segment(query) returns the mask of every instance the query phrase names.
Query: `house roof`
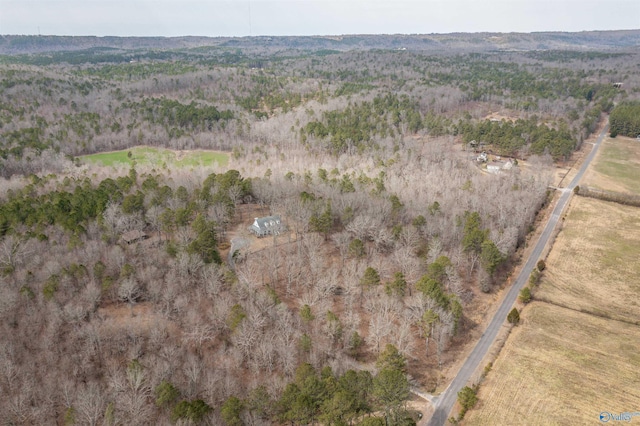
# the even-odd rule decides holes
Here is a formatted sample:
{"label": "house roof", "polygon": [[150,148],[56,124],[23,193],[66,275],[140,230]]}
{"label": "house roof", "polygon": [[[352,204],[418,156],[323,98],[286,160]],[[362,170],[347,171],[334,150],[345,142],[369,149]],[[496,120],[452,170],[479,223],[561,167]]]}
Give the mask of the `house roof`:
{"label": "house roof", "polygon": [[280,225],[281,221],[281,219],[279,215],[272,215],[274,216],[270,216],[259,218],[255,218],[254,225],[257,225],[261,229],[266,229],[272,226],[279,225]]}

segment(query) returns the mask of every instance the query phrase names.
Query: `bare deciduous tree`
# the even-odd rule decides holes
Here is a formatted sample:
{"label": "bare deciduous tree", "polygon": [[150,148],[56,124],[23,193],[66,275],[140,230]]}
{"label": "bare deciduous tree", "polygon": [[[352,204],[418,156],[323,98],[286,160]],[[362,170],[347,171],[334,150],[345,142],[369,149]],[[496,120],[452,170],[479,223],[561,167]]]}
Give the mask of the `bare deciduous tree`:
{"label": "bare deciduous tree", "polygon": [[393,345],[398,349],[398,351],[408,358],[413,356],[414,346],[414,337],[412,334],[411,327],[410,323],[406,322],[402,322],[395,332],[390,333],[390,340]]}
{"label": "bare deciduous tree", "polygon": [[78,419],[84,424],[93,426],[98,425],[101,418],[104,412],[105,406],[105,401],[101,390],[98,384],[92,382],[91,384],[85,385],[77,391],[75,406],[78,415]]}
{"label": "bare deciduous tree", "polygon": [[6,272],[13,272],[33,251],[31,245],[27,239],[14,235],[9,235],[0,240],[0,268]]}
{"label": "bare deciduous tree", "polygon": [[133,306],[141,295],[141,290],[140,286],[137,281],[134,277],[128,277],[121,282],[118,291],[118,295],[119,299],[129,304],[130,310],[131,315],[133,315]]}
{"label": "bare deciduous tree", "polygon": [[393,323],[389,313],[383,313],[385,314],[376,315],[372,316],[369,322],[369,338],[377,354],[380,350],[380,342],[390,334],[393,327]]}
{"label": "bare deciduous tree", "polygon": [[351,235],[347,232],[342,232],[333,234],[331,238],[335,244],[339,251],[341,260],[341,264],[344,265],[345,260],[348,254],[349,245],[351,241]]}

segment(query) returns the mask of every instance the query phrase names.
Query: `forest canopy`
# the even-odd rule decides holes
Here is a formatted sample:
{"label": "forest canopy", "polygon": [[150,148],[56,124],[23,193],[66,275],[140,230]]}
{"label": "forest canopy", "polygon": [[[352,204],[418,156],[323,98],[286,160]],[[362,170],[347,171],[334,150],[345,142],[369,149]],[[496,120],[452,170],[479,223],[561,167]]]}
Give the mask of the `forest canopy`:
{"label": "forest canopy", "polygon": [[[456,48],[401,48],[397,37],[389,35],[379,49],[363,48],[373,36],[349,36],[342,40],[283,38],[224,39],[205,46],[197,40],[152,40],[121,39],[118,46],[104,47],[105,40],[10,37],[0,40],[8,54],[0,58],[0,358],[0,423],[119,424],[414,424],[418,419],[407,403],[414,389],[436,393],[447,387],[450,372],[474,337],[530,238],[538,213],[549,205],[553,162],[565,163],[610,114],[611,131],[635,136],[638,113],[637,51],[507,51],[486,47],[486,40],[453,35],[436,43]],[[477,158],[484,152],[492,158],[507,157],[512,167],[491,175]],[[204,150],[229,158],[225,163],[181,161]],[[275,221],[268,233],[251,234],[252,224],[262,217]],[[109,164],[89,161],[87,155],[111,155]],[[432,43],[406,37],[415,46]]]}

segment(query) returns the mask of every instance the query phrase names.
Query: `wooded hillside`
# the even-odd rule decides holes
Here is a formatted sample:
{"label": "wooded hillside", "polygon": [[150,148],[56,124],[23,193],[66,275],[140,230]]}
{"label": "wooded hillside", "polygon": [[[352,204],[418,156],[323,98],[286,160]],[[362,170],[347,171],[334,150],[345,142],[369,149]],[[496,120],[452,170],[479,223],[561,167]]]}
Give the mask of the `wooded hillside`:
{"label": "wooded hillside", "polygon": [[[432,52],[403,50],[260,50],[265,40],[257,38],[251,46],[182,46],[169,50],[130,47],[129,40],[116,50],[92,47],[70,51],[0,56],[0,341],[0,418],[4,423],[49,424],[312,424],[412,424],[416,419],[407,406],[411,387],[431,392],[448,384],[444,373],[478,332],[478,325],[515,264],[540,211],[549,201],[548,187],[554,163],[566,161],[615,103],[638,98],[637,51]],[[227,152],[228,165],[181,165],[151,158],[141,161],[129,150],[126,164],[99,167],[82,156],[142,145],[176,150],[176,157],[194,148]],[[255,217],[279,215],[286,227],[260,240],[247,231]],[[507,157],[512,168],[491,175],[477,159],[481,151]]]}

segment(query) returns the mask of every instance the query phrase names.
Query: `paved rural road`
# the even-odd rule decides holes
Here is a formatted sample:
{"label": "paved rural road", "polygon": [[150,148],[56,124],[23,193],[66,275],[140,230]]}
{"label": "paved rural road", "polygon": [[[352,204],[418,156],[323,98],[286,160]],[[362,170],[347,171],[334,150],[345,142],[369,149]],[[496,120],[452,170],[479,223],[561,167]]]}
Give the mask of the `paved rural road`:
{"label": "paved rural road", "polygon": [[608,123],[599,136],[592,150],[588,155],[574,178],[563,192],[531,255],[482,336],[452,382],[442,394],[437,397],[434,402],[435,412],[427,425],[432,426],[440,426],[445,424],[457,398],[457,394],[467,383],[494,342],[499,331],[506,320],[507,314],[511,309],[520,291],[526,283],[544,248],[548,242],[572,194],[574,188],[580,180],[597,152],[609,128]]}

